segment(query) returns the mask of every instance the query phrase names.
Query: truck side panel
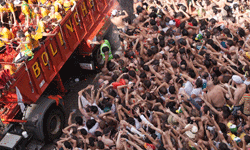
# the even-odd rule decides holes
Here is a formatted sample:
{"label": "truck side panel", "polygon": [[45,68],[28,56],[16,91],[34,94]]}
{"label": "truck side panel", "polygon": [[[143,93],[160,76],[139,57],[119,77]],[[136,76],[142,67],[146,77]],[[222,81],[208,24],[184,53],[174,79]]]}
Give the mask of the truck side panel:
{"label": "truck side panel", "polygon": [[[89,39],[92,40],[99,32],[100,30],[109,18],[108,17],[112,10],[118,6],[118,2],[115,0],[79,0],[77,5],[74,11],[67,13],[61,22],[61,26],[56,27],[53,32],[57,34],[53,37],[48,37],[41,46],[40,50],[36,52],[34,58],[27,62],[27,70],[25,70],[25,65],[20,68],[16,74],[14,84],[11,86],[10,91],[15,92],[15,86],[18,87],[23,97],[23,101],[27,103],[36,103],[36,102],[59,71],[70,56],[79,45],[81,44],[82,48],[83,52],[92,53],[92,47],[85,42]],[[3,115],[1,111],[0,112],[1,117],[7,119],[15,117],[7,112]],[[13,107],[20,107],[16,104],[13,104]],[[12,107],[10,110],[14,110]],[[20,109],[14,109],[17,111]],[[13,111],[12,114],[16,114]],[[86,44],[82,44],[82,42]]]}

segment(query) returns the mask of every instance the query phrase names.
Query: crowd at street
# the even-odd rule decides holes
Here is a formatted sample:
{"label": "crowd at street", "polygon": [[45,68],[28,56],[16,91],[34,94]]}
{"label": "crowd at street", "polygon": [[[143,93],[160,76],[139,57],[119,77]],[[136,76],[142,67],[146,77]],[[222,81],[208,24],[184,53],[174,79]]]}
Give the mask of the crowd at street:
{"label": "crowd at street", "polygon": [[69,115],[67,128],[62,129],[65,135],[57,143],[58,149],[71,149],[78,150],[82,149],[101,150],[117,149],[124,150],[136,149],[141,150],[211,150],[246,150],[250,149],[250,62],[250,36],[249,1],[236,0],[134,0],[134,20],[129,19],[127,12],[114,10],[111,17],[112,23],[117,26],[123,52],[123,55],[112,54],[111,47],[107,40],[100,39],[90,44],[101,44],[100,51],[105,62],[98,79],[98,88],[91,84],[79,91],[78,108],[82,115],[74,117],[74,111]]}

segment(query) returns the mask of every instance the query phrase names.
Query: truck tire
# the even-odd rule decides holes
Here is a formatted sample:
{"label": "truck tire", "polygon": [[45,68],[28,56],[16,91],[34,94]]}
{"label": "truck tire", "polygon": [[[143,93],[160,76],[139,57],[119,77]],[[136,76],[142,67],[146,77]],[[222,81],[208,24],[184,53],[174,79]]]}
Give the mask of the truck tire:
{"label": "truck tire", "polygon": [[64,127],[65,121],[64,114],[60,109],[56,107],[51,107],[49,111],[48,110],[44,117],[44,122],[43,126],[44,130],[45,140],[50,141],[52,141],[58,138],[62,135],[62,130]]}

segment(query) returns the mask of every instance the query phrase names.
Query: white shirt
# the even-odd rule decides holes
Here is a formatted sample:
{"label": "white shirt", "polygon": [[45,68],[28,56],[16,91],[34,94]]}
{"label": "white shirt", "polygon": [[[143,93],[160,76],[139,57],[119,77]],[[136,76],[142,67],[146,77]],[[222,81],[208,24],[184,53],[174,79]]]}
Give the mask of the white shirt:
{"label": "white shirt", "polygon": [[194,94],[197,96],[193,99],[197,102],[198,101],[201,101],[201,98],[198,96],[201,94],[203,94],[202,88],[196,88],[192,90],[191,95]]}

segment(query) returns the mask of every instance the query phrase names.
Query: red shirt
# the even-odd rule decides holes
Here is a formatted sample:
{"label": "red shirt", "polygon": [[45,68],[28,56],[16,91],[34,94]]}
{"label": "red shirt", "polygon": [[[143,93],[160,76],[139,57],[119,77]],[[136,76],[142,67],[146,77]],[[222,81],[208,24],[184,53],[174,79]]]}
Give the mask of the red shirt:
{"label": "red shirt", "polygon": [[179,19],[174,19],[176,23],[176,27],[179,27],[181,23]]}
{"label": "red shirt", "polygon": [[112,84],[114,89],[117,89],[118,86],[125,85],[126,83],[124,79],[120,79],[120,81],[118,82],[113,82]]}

